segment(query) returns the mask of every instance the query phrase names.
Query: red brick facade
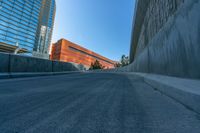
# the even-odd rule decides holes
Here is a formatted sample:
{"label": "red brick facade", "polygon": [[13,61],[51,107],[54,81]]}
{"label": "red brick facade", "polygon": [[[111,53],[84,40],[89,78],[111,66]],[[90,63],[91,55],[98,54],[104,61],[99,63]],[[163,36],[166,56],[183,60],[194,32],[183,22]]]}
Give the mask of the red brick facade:
{"label": "red brick facade", "polygon": [[52,60],[57,60],[67,62],[71,62],[84,65],[85,66],[90,67],[91,63],[95,62],[97,60],[106,68],[114,68],[114,65],[116,62],[106,58],[98,54],[80,46],[71,42],[67,40],[61,39],[56,43],[52,45],[52,50],[50,58]]}

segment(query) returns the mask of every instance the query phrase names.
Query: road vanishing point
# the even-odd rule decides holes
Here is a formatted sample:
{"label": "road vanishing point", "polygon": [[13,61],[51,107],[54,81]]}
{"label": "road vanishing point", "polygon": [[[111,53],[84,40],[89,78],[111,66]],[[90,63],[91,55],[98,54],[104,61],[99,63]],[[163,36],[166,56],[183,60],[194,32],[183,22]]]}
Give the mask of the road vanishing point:
{"label": "road vanishing point", "polygon": [[0,133],[200,133],[200,117],[198,113],[194,112],[175,100],[160,92],[156,89],[145,83],[142,78],[136,77],[131,74],[121,73],[78,73],[74,74],[26,78],[10,79],[4,79],[0,81]]}

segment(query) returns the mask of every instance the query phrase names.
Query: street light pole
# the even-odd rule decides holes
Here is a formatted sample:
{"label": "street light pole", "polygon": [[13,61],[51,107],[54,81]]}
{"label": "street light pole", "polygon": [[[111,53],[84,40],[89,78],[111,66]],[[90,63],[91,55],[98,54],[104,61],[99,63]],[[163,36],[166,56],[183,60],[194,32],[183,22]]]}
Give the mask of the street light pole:
{"label": "street light pole", "polygon": [[17,52],[20,51],[21,47],[20,49],[19,45],[17,41],[16,44],[17,48],[15,49],[14,54],[15,54],[19,53]]}

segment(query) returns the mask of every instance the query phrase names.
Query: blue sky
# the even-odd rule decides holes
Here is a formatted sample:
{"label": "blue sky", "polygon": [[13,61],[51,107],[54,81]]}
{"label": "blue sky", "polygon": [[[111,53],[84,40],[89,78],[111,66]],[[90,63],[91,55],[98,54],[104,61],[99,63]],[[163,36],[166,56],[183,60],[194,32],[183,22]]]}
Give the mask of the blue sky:
{"label": "blue sky", "polygon": [[131,32],[134,7],[135,0],[56,0],[57,8],[54,28],[53,37],[52,41],[55,42],[60,39],[63,38],[82,46],[106,57],[117,61],[120,59],[122,54],[129,55],[130,41]]}

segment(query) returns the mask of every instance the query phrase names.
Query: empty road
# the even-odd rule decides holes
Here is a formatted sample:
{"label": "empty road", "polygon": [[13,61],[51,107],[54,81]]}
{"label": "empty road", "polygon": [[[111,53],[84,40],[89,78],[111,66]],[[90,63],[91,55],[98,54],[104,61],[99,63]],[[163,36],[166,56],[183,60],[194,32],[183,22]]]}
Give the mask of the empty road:
{"label": "empty road", "polygon": [[56,76],[52,76],[28,78],[14,79],[0,80],[0,133],[200,133],[200,115],[186,108],[181,104],[154,89],[145,83],[140,79],[128,74],[90,73],[81,73],[79,74],[73,74]]}

